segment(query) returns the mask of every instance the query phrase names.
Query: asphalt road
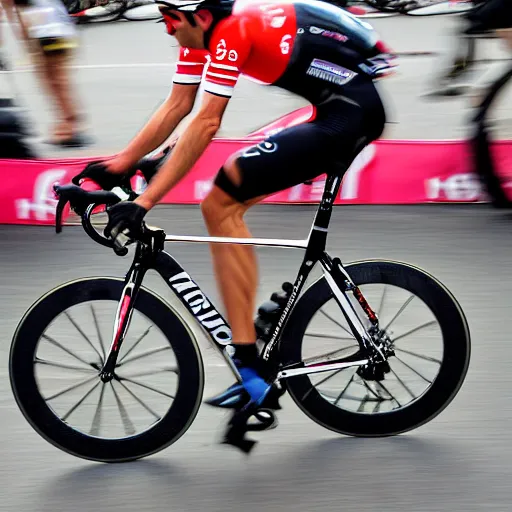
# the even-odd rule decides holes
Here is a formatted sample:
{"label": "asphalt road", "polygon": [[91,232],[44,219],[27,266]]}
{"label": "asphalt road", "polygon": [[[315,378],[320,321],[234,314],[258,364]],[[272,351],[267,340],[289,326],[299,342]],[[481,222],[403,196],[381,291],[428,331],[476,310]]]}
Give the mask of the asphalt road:
{"label": "asphalt road", "polygon": [[[48,511],[122,510],[126,511],[257,510],[306,512],[313,510],[404,511],[501,511],[509,510],[512,414],[509,371],[511,352],[507,323],[512,305],[510,217],[482,206],[453,207],[429,206],[421,207],[343,207],[334,211],[328,249],[346,261],[376,257],[403,260],[423,267],[443,281],[457,297],[469,320],[473,351],[467,380],[453,403],[432,422],[410,433],[392,438],[370,440],[341,437],[314,424],[286,397],[278,429],[256,435],[261,442],[249,458],[230,448],[218,445],[226,415],[203,406],[188,433],[166,451],[135,463],[115,465],[92,463],[71,457],[48,444],[30,428],[13,401],[8,381],[7,366],[9,345],[16,326],[25,309],[40,295],[63,281],[89,275],[123,275],[129,260],[115,257],[107,250],[92,243],[78,227],[69,227],[58,237],[52,229],[0,227],[3,242],[0,254],[0,302],[2,310],[0,365],[0,393],[1,421],[0,465],[1,510]],[[266,206],[256,208],[247,218],[255,236],[300,238],[307,234],[314,208]],[[293,279],[302,252],[263,248],[259,249],[261,280],[258,299],[263,301],[285,279]],[[218,301],[207,247],[178,244],[170,250],[214,300]],[[171,233],[204,234],[198,207],[170,207],[154,212],[151,220]],[[206,396],[230,383],[230,373],[219,358],[201,339],[206,370]],[[147,282],[169,298],[166,287],[153,275]]]}

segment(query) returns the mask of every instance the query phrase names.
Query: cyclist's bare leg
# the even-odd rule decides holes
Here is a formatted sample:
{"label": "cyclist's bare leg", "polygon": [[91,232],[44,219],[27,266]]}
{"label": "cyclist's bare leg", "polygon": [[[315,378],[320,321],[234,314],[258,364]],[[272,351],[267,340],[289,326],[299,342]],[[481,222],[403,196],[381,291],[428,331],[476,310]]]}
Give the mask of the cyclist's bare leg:
{"label": "cyclist's bare leg", "polygon": [[[238,344],[255,344],[256,336],[253,317],[254,313],[258,279],[258,272],[256,255],[253,247],[232,244],[210,244],[211,251],[217,282],[232,330],[234,342]],[[202,204],[202,211],[208,231],[211,236],[247,238],[252,236],[243,218],[247,210],[263,198],[257,198],[242,204],[215,185]],[[223,168],[236,186],[241,176],[232,158]]]}

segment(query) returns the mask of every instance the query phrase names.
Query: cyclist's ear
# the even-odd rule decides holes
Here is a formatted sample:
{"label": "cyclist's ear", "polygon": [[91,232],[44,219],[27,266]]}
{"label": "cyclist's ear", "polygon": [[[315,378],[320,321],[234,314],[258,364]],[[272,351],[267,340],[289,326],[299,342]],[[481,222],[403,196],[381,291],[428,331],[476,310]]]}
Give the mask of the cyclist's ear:
{"label": "cyclist's ear", "polygon": [[211,12],[205,9],[201,9],[193,15],[197,25],[204,31],[208,30],[213,22],[213,16]]}

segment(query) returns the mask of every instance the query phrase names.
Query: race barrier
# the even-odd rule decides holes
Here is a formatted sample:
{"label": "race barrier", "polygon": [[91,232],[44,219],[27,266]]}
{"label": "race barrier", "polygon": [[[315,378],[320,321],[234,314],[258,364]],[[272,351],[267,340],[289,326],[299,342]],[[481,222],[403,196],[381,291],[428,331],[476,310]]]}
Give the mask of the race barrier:
{"label": "race barrier", "polygon": [[[472,157],[469,145],[466,141],[456,140],[451,141],[439,140],[380,140],[368,146],[358,155],[345,175],[335,204],[400,204],[486,202],[487,198],[477,177],[472,170]],[[53,185],[70,183],[72,177],[80,172],[86,164],[99,158],[83,158],[56,160],[0,160],[0,224],[54,225],[56,201],[53,192]],[[292,125],[307,121],[313,113],[311,107],[305,107],[283,117],[242,139],[214,139],[186,178],[164,197],[162,204],[199,204],[211,188],[214,177],[229,155],[236,151],[258,144],[267,136]],[[273,195],[263,202],[269,203],[314,203],[320,201],[325,178],[325,174],[314,180],[312,184],[301,184]],[[498,171],[502,176],[512,175],[512,140],[494,142],[493,151]],[[142,192],[146,184],[142,175],[136,174],[131,183],[136,192]],[[64,214],[64,221],[69,218],[69,209]]]}

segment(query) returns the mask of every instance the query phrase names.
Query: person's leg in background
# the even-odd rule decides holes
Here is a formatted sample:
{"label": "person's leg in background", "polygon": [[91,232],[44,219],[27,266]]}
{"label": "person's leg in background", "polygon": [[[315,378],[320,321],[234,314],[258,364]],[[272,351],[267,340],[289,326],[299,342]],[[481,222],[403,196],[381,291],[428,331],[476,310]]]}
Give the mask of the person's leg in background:
{"label": "person's leg in background", "polygon": [[81,124],[82,116],[79,110],[76,88],[72,85],[72,71],[70,64],[75,43],[72,39],[47,38],[41,40],[42,54],[39,58],[37,68],[42,81],[52,97],[57,108],[57,123],[54,129],[52,138],[48,142],[53,144],[74,147],[80,147],[87,144],[87,141],[81,132]]}
{"label": "person's leg in background", "polygon": [[[72,71],[70,63],[74,50],[77,46],[77,38],[75,26],[65,7],[60,0],[51,0],[51,4],[38,5],[38,0],[14,0],[14,9],[21,33],[35,66],[38,77],[51,97],[56,108],[57,121],[51,137],[47,142],[67,147],[82,147],[89,142],[82,132],[81,122],[84,116],[80,111],[77,89],[72,82]],[[45,16],[39,16],[37,11],[41,8],[45,8]],[[1,0],[12,4],[13,0]]]}

